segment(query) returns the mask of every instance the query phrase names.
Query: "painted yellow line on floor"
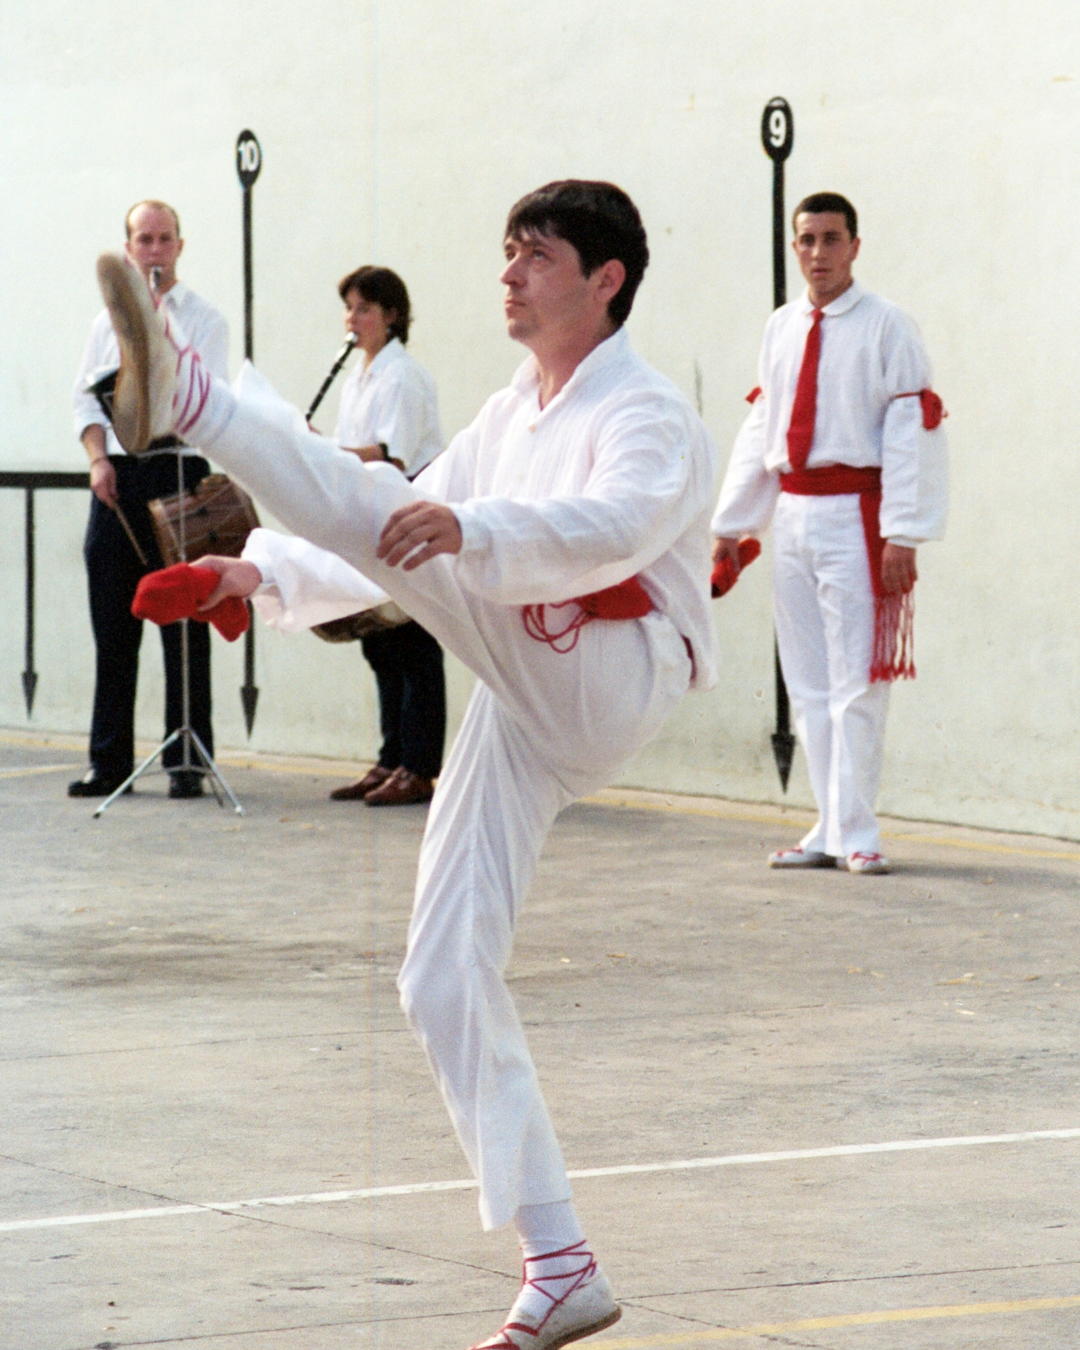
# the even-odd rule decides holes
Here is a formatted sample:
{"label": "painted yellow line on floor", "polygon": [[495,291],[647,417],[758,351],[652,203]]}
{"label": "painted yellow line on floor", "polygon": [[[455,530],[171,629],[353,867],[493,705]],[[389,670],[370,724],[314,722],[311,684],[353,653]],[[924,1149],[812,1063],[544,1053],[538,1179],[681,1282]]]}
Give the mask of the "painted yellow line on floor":
{"label": "painted yellow line on floor", "polygon": [[[781,823],[812,822],[813,812],[797,808],[788,813],[785,808],[777,807],[756,812],[719,799],[715,805],[680,800],[674,797],[658,799],[654,797],[621,794],[615,789],[581,799],[591,805],[727,820],[774,826]],[[883,829],[882,836],[906,842],[927,844],[1002,855],[1044,858],[1080,864],[1080,851],[1065,846],[1060,849],[994,843],[927,833],[911,833],[903,829]]]}
{"label": "painted yellow line on floor", "polygon": [[812,823],[813,813],[805,808],[764,807],[760,810],[719,799],[714,804],[695,798],[659,797],[645,793],[621,793],[616,789],[611,789],[580,799],[585,804],[614,808],[648,811],[691,817],[734,820],[766,825]]}
{"label": "painted yellow line on floor", "polygon": [[922,843],[979,852],[1050,859],[1067,862],[1080,863],[1080,851],[1057,850],[997,844],[974,840],[965,840],[929,834],[909,834],[899,831],[884,831],[890,837],[900,839],[907,843]]}
{"label": "painted yellow line on floor", "polygon": [[1080,1296],[1059,1297],[885,1310],[803,1319],[779,1323],[766,1323],[735,1328],[697,1328],[691,1331],[642,1337],[595,1340],[589,1343],[597,1350],[656,1350],[660,1347],[693,1346],[760,1337],[868,1326],[963,1318],[982,1318],[1059,1311],[1080,1307]]}
{"label": "painted yellow line on floor", "polygon": [[[580,800],[589,805],[648,811],[692,817],[729,820],[771,826],[812,822],[813,814],[808,808],[790,808],[782,805],[755,807],[721,799],[711,801],[691,796],[612,788]],[[1080,865],[1080,850],[1070,849],[1067,844],[1058,849],[1019,844],[1013,845],[925,832],[917,833],[895,828],[882,830],[885,837],[901,841],[1004,856],[1038,858]],[[370,761],[328,762],[283,756],[253,756],[240,750],[217,755],[218,766],[277,774],[327,778],[346,777],[370,767]],[[57,747],[57,740],[40,740],[27,733],[0,733],[0,744]],[[0,779],[21,777],[28,774],[70,771],[77,763],[0,771]]]}
{"label": "painted yellow line on floor", "polygon": [[44,774],[77,772],[82,766],[80,761],[72,761],[67,763],[39,766],[27,766],[0,770],[0,779],[12,779]]}

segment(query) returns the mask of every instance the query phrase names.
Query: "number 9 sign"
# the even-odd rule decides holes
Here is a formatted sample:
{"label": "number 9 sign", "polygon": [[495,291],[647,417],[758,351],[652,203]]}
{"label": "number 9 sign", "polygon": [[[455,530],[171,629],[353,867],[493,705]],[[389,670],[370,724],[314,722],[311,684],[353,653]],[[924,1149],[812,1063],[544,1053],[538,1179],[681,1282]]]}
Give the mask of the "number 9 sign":
{"label": "number 9 sign", "polygon": [[770,100],[766,105],[763,113],[761,126],[762,142],[765,151],[775,163],[782,163],[792,152],[794,135],[793,116],[788,102],[783,97],[777,97]]}

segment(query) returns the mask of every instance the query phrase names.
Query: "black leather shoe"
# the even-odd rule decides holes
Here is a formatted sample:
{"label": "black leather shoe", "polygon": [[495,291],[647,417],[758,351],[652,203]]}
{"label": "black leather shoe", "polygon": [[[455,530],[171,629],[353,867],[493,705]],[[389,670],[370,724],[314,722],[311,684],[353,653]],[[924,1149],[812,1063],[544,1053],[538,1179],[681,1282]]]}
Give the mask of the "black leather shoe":
{"label": "black leather shoe", "polygon": [[[104,797],[111,795],[126,779],[130,775],[112,776],[99,774],[94,768],[89,768],[81,779],[68,783],[67,796],[81,798]],[[132,784],[125,787],[125,793],[132,793]]]}
{"label": "black leather shoe", "polygon": [[202,774],[192,770],[181,770],[171,772],[168,796],[172,799],[182,799],[203,797],[204,793]]}

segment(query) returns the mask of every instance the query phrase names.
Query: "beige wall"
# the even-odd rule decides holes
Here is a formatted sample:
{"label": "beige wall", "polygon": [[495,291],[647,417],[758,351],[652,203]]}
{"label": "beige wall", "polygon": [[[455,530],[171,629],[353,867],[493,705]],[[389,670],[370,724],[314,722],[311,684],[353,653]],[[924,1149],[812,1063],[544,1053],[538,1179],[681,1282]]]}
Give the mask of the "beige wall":
{"label": "beige wall", "polygon": [[[442,6],[410,0],[103,6],[93,22],[56,0],[8,0],[0,72],[3,123],[2,276],[7,338],[0,380],[1,468],[81,466],[68,417],[70,382],[93,310],[92,258],[119,241],[122,211],[136,197],[159,194],[179,206],[188,241],[182,275],[229,314],[237,359],[242,347],[240,196],[231,154],[238,131],[254,128],[266,160],[255,192],[256,358],[289,397],[306,404],[330,364],[341,333],[335,279],[361,261],[384,261],[404,274],[415,301],[414,351],[437,375],[447,431],[460,427],[519,359],[501,332],[496,276],[504,211],[520,193],[554,176],[606,176],[622,183],[642,206],[654,255],[630,325],[636,346],[693,395],[725,453],[740,417],[770,299],[770,167],[757,138],[762,106],[778,93],[793,104],[797,135],[787,174],[789,205],[809,189],[839,188],[859,205],[864,241],[858,277],[915,314],[931,348],[954,456],[954,504],[948,542],[923,550],[918,623],[919,681],[895,690],[882,808],[899,814],[1078,837],[1075,555],[1077,316],[1073,231],[1080,193],[1069,167],[1080,137],[1079,27],[1071,0],[862,3],[658,6],[638,0],[552,0],[540,9],[493,0]],[[724,675],[716,692],[688,700],[665,734],[627,773],[628,783],[762,800],[780,797],[771,759],[772,687],[767,562],[760,563],[717,610]],[[373,696],[357,652],[263,634],[259,643],[257,746],[307,752],[374,751]],[[88,636],[79,548],[84,506],[69,493],[39,498],[39,690],[33,726],[81,731],[89,710]],[[243,745],[240,651],[218,647],[215,678],[220,742]],[[0,639],[0,722],[23,727],[21,624],[8,622]],[[21,497],[0,493],[1,558],[8,615],[21,604]],[[158,735],[158,661],[144,661],[140,732]],[[456,715],[469,683],[459,670],[451,680]],[[808,801],[800,760],[788,799]]]}

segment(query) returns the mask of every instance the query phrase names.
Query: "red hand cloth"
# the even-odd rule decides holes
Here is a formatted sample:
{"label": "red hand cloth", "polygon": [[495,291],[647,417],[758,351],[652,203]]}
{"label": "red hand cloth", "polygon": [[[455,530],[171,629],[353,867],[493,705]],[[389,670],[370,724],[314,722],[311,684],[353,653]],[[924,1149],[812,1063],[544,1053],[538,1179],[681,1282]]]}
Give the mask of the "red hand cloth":
{"label": "red hand cloth", "polygon": [[[736,583],[739,573],[735,568],[730,557],[725,556],[716,563],[711,575],[711,594],[713,598],[719,598],[726,594]],[[761,543],[755,538],[747,536],[739,541],[737,549],[739,567],[740,571],[751,563],[761,554]]]}
{"label": "red hand cloth", "polygon": [[181,563],[149,573],[140,579],[131,608],[133,616],[165,625],[187,617],[211,622],[227,641],[235,641],[248,627],[248,613],[246,603],[237,596],[227,597],[208,611],[198,612],[198,606],[210,597],[218,582],[218,574],[209,568]]}

